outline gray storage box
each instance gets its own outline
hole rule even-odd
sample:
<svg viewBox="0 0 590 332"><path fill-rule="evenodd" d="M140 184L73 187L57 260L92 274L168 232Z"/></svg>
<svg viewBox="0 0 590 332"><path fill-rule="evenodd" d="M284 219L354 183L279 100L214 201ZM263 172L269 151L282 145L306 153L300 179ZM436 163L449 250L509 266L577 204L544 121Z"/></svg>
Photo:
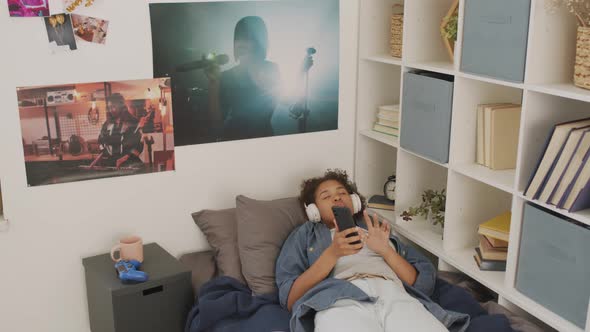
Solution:
<svg viewBox="0 0 590 332"><path fill-rule="evenodd" d="M516 288L525 295L583 329L585 324L590 293L590 230L588 226L582 225L540 207L527 203L524 210L524 216L516 279Z"/></svg>
<svg viewBox="0 0 590 332"><path fill-rule="evenodd" d="M193 303L193 292L191 286L191 272L157 244L153 243L144 246L144 262L141 270L149 274L148 282L132 285L125 285L119 280L109 253L83 259L85 271L90 324L92 332L114 332L151 331L156 332L171 331L183 332L187 315Z"/></svg>
<svg viewBox="0 0 590 332"><path fill-rule="evenodd" d="M461 63L461 71L516 82L523 82L524 78L530 11L530 0L466 0Z"/></svg>
<svg viewBox="0 0 590 332"><path fill-rule="evenodd" d="M431 159L443 163L448 163L452 105L453 95L453 76L426 72L408 72L404 74L402 106L402 118L400 144L403 148Z"/></svg>

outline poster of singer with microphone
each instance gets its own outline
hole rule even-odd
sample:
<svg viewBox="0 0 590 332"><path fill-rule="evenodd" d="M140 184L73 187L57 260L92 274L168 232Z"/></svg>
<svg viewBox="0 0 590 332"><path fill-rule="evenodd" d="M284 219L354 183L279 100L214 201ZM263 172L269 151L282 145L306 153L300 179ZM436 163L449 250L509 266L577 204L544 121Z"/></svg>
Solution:
<svg viewBox="0 0 590 332"><path fill-rule="evenodd" d="M275 1L173 3L155 3L150 5L155 76L170 77L172 82L176 146L188 145L333 130L338 129L339 55L339 0L287 0Z"/></svg>

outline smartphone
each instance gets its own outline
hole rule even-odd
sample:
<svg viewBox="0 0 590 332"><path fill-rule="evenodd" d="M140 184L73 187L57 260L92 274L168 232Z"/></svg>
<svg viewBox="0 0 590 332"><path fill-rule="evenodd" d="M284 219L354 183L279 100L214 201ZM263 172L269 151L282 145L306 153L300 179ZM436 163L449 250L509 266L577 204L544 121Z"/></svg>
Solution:
<svg viewBox="0 0 590 332"><path fill-rule="evenodd" d="M343 231L350 228L356 227L353 217L350 211L347 207L333 206L332 209L334 215L338 226L339 231ZM359 232L354 232L346 236L347 237L357 236ZM351 244L355 245L361 243L361 241L356 241L351 243Z"/></svg>

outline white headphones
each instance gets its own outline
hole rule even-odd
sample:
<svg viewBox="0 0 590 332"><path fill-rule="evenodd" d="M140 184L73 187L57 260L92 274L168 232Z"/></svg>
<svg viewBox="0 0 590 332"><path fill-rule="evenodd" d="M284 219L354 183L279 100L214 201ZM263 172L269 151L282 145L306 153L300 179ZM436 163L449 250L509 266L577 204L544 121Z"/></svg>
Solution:
<svg viewBox="0 0 590 332"><path fill-rule="evenodd" d="M321 221L321 218L319 210L316 205L313 203L308 205L304 204L307 216L309 220L316 223ZM351 194L350 195L353 205L353 212L354 214L358 213L361 209L362 207L362 203L360 197L355 193Z"/></svg>

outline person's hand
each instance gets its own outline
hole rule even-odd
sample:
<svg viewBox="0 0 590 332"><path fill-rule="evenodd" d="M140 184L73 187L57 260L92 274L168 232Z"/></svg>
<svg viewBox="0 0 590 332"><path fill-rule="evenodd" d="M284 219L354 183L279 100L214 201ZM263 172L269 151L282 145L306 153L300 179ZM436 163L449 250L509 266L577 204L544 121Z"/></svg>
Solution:
<svg viewBox="0 0 590 332"><path fill-rule="evenodd" d="M137 126L138 129L142 129L144 127L148 120L148 116L144 116L143 118L142 116Z"/></svg>
<svg viewBox="0 0 590 332"><path fill-rule="evenodd" d="M306 73L313 67L314 63L313 57L311 56L307 56L304 60L301 69L302 73Z"/></svg>
<svg viewBox="0 0 590 332"><path fill-rule="evenodd" d="M122 157L118 159L117 158L116 164L116 168L120 168L122 165L123 164L129 159L129 155L126 155Z"/></svg>
<svg viewBox="0 0 590 332"><path fill-rule="evenodd" d="M215 64L211 64L204 69L205 74L208 79L210 84L219 84L221 76L221 70L219 65Z"/></svg>
<svg viewBox="0 0 590 332"><path fill-rule="evenodd" d="M334 220L335 230L335 234L331 246L329 248L336 258L356 254L362 249L363 245L360 235L351 236L347 238L346 236L350 234L358 231L356 227L345 230L340 232L336 223ZM360 242L357 244L352 244L350 243L358 241Z"/></svg>
<svg viewBox="0 0 590 332"><path fill-rule="evenodd" d="M376 213L371 218L368 214L366 210L364 212L364 220L367 225L368 231L362 235L364 243L373 251L381 256L383 256L391 250L389 235L390 235L390 225L386 222L382 222L380 226L378 217Z"/></svg>

